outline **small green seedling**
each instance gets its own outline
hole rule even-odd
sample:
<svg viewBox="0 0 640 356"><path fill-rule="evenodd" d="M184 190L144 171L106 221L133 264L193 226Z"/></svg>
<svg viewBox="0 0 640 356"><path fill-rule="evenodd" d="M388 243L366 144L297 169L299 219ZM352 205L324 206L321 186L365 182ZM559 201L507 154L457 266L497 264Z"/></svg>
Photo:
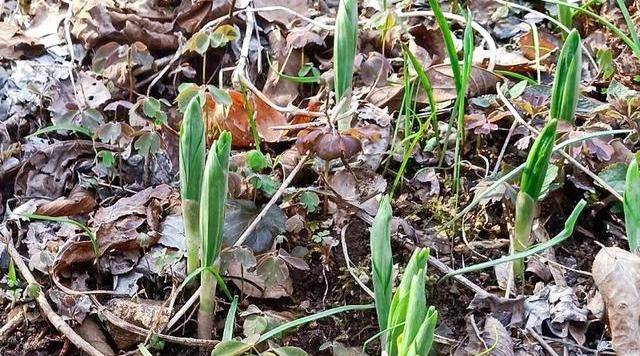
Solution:
<svg viewBox="0 0 640 356"><path fill-rule="evenodd" d="M386 343L386 351L389 356L402 356L406 355L427 356L431 348L434 338L434 332L438 314L433 306L427 307L424 276L430 249L424 248L415 250L406 268L401 281L393 297L389 313L389 318L387 324L389 328L388 337Z"/></svg>
<svg viewBox="0 0 640 356"><path fill-rule="evenodd" d="M524 251L528 249L530 245L529 240L535 215L538 198L540 197L556 135L557 119L551 119L545 126L531 148L521 177L520 186L520 190L517 195L516 202L516 208L513 251L516 253ZM523 277L524 269L524 263L522 259L514 261L514 271L516 276Z"/></svg>
<svg viewBox="0 0 640 356"><path fill-rule="evenodd" d="M195 95L190 101L184 115L180 133L179 147L182 212L187 243L187 271L189 275L199 267L200 234L199 217L201 186L205 160L205 133L199 96Z"/></svg>
<svg viewBox="0 0 640 356"><path fill-rule="evenodd" d="M231 143L231 134L225 130L214 143L209 152L205 166L201 192L199 215L202 244L201 265L203 269L201 277L200 307L198 313L198 337L210 339L214 327L215 295L217 283L215 264L221 250L223 238L222 234L224 221L224 209L226 201L228 188L228 178Z"/></svg>
<svg viewBox="0 0 640 356"><path fill-rule="evenodd" d="M629 248L631 252L635 252L638 247L638 241L640 238L640 172L638 162L640 159L640 155L637 153L629 165L626 176L623 200L623 206L625 221L626 232L629 244Z"/></svg>
<svg viewBox="0 0 640 356"><path fill-rule="evenodd" d="M393 269L393 261L390 240L390 226L392 215L392 210L389 196L384 196L381 201L379 208L370 230L370 244L371 252L372 280L374 288L376 309L378 319L379 329L383 330L387 329L387 324L392 297L393 279L392 273Z"/></svg>

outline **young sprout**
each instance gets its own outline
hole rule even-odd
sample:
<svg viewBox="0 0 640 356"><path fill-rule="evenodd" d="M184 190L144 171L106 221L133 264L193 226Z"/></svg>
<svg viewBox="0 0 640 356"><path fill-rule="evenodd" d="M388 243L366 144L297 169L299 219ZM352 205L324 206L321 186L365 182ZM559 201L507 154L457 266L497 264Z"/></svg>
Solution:
<svg viewBox="0 0 640 356"><path fill-rule="evenodd" d="M568 35L562 48L557 62L557 66L551 95L550 118L560 120L571 123L574 121L577 104L579 97L579 85L581 77L581 61L582 55L581 40L578 31L574 29Z"/></svg>
<svg viewBox="0 0 640 356"><path fill-rule="evenodd" d="M640 238L640 172L638 164L640 157L637 153L629 165L626 176L623 200L623 207L624 211L626 232L629 244L629 248L631 252L635 252L638 247L638 241Z"/></svg>
<svg viewBox="0 0 640 356"><path fill-rule="evenodd" d="M529 248L529 239L535 214L535 211L548 168L549 160L555 141L558 119L573 123L579 94L579 86L581 71L581 55L580 36L576 30L571 30L561 50L556 70L551 97L550 119L534 143L527 158L520 182L520 189L516 199L516 206L513 253L519 253ZM524 278L524 263L521 258L514 262L514 274L520 278Z"/></svg>
<svg viewBox="0 0 640 356"><path fill-rule="evenodd" d="M205 158L205 132L202 117L201 104L197 94L190 101L186 109L181 127L179 144L181 192L183 218L187 243L187 273L189 274L196 270L199 266L200 233L199 220L199 206L201 190L201 184Z"/></svg>
<svg viewBox="0 0 640 356"><path fill-rule="evenodd" d="M516 202L516 208L514 236L514 253L525 251L529 246L529 239L535 214L536 205L542 189L548 167L549 161L556 137L557 119L551 119L545 126L531 148L522 175L520 183L520 190L517 195ZM522 277L524 272L524 267L523 260L519 259L514 262L514 272L516 276Z"/></svg>
<svg viewBox="0 0 640 356"><path fill-rule="evenodd" d="M429 249L422 248L415 250L406 268L399 286L394 295L392 300L387 324L388 336L386 343L386 351L389 356L419 355L424 356L428 355L434 338L434 331L437 319L437 312L433 306L427 308L424 276L426 265L429 255Z"/></svg>
<svg viewBox="0 0 640 356"><path fill-rule="evenodd" d="M382 331L387 329L387 324L391 302L393 285L392 270L393 262L390 241L390 226L392 215L392 211L389 196L384 196L382 199L370 231L371 265L372 263L372 280L374 288L376 310L378 319L379 329Z"/></svg>
<svg viewBox="0 0 640 356"><path fill-rule="evenodd" d="M340 0L335 26L334 41L334 84L336 96L336 105L352 90L352 80L357 38L358 22L358 6L356 0ZM338 130L344 130L350 128L350 117L338 119ZM342 111L346 111L350 105L343 105Z"/></svg>
<svg viewBox="0 0 640 356"><path fill-rule="evenodd" d="M210 339L214 325L215 293L217 284L215 266L216 261L222 245L224 216L224 209L226 201L228 186L227 180L228 176L231 144L231 133L224 131L210 149L206 162L203 178L199 212L200 220L200 229L202 237L202 246L201 265L203 269L201 277L200 307L198 313L198 334L200 338Z"/></svg>
<svg viewBox="0 0 640 356"><path fill-rule="evenodd" d="M559 0L557 5L558 11L558 21L564 26L569 29L573 29L573 9L565 4L569 0Z"/></svg>

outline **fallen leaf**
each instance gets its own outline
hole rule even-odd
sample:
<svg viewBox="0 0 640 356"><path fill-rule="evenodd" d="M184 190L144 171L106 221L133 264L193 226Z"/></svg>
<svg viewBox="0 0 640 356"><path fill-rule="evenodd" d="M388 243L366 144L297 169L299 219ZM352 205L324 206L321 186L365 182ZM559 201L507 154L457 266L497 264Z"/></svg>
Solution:
<svg viewBox="0 0 640 356"><path fill-rule="evenodd" d="M539 56L541 57L553 52L562 45L562 41L554 35L546 30L540 28L538 31ZM524 56L528 59L535 60L536 56L534 37L532 31L528 31L527 33L518 38L518 44Z"/></svg>
<svg viewBox="0 0 640 356"><path fill-rule="evenodd" d="M263 209L258 209L252 201L246 200L238 200L230 199L227 203L225 211L225 219L223 231L223 235L224 241L227 246L232 246L260 212ZM267 212L253 231L243 243L255 252L262 252L268 250L273 245L273 241L276 236L284 232L286 220L286 216L278 206L274 205Z"/></svg>
<svg viewBox="0 0 640 356"><path fill-rule="evenodd" d="M232 142L234 147L245 148L252 146L254 142L250 129L248 118L248 110L245 106L243 94L234 90L229 90L228 93L232 100L232 104L228 107L218 104L209 96L207 96L204 112L208 125L207 130L210 132L217 132L221 130L227 130L231 132L232 136ZM267 104L258 97L248 93L248 99L252 107L257 131L260 138L266 142L278 142L283 135L283 131L275 130L271 129L272 126L282 126L288 124L284 115Z"/></svg>
<svg viewBox="0 0 640 356"><path fill-rule="evenodd" d="M296 142L296 147L301 154L309 152L315 153L320 158L328 161L330 160L340 158L347 160L354 156L362 150L362 142L355 136L359 135L357 129L351 129L342 133L333 131L328 131L321 129L302 131Z"/></svg>
<svg viewBox="0 0 640 356"><path fill-rule="evenodd" d="M618 355L640 355L640 258L636 255L617 247L605 247L600 250L594 259L592 269L593 279L598 290L602 295L606 307L613 345Z"/></svg>
<svg viewBox="0 0 640 356"><path fill-rule="evenodd" d="M67 198L60 198L39 206L35 213L39 215L59 217L60 216L70 216L83 214L91 212L95 206L96 202L92 194L79 185L76 185Z"/></svg>
<svg viewBox="0 0 640 356"><path fill-rule="evenodd" d="M18 171L15 182L15 193L20 195L45 197L55 199L64 195L66 190L71 190L75 173L75 167L83 162L91 161L95 153L93 142L82 140L73 140L55 143L33 154ZM105 146L99 145L97 147L103 148Z"/></svg>

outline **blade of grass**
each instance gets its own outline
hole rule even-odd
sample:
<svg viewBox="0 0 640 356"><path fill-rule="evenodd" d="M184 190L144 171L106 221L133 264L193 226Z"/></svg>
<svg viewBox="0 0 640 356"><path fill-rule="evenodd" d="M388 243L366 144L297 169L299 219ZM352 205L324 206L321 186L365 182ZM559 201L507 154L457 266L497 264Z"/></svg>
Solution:
<svg viewBox="0 0 640 356"><path fill-rule="evenodd" d="M455 159L454 170L455 202L456 211L458 205L460 188L461 188L460 180L462 147L464 143L464 123L465 99L468 83L472 68L472 60L474 47L473 30L471 26L472 20L471 13L469 10L466 15L466 24L464 33L463 48L464 60L462 70L461 85L457 90L456 106L457 122L457 127L456 144L454 154Z"/></svg>
<svg viewBox="0 0 640 356"><path fill-rule="evenodd" d="M81 126L72 124L56 124L52 125L38 129L33 133L25 137L27 138L34 137L42 134L51 132L64 131L70 131L82 134L90 138L93 138L91 131Z"/></svg>
<svg viewBox="0 0 640 356"><path fill-rule="evenodd" d="M640 238L640 171L638 165L638 154L636 154L629 165L626 176L623 200L623 206L625 221L626 232L630 251L635 252L638 247L638 241Z"/></svg>
<svg viewBox="0 0 640 356"><path fill-rule="evenodd" d="M76 227L82 230L86 236L90 239L92 246L93 251L96 257L96 263L100 255L98 243L95 234L85 225L75 220L64 217L56 217L34 214L28 214L17 214L18 216L23 217L29 219L47 221L61 223L65 223Z"/></svg>
<svg viewBox="0 0 640 356"><path fill-rule="evenodd" d="M352 84L358 25L358 6L356 0L340 0L336 20L334 36L334 69L334 82L336 97L335 103L341 102L345 94L351 92ZM338 121L338 130L344 130L350 128L350 117L346 117ZM349 105L345 105L340 113L344 112L348 109Z"/></svg>
<svg viewBox="0 0 640 356"><path fill-rule="evenodd" d="M225 320L225 324L223 334L222 341L227 341L233 339L233 334L235 323L235 317L238 305L238 297L235 295L231 304Z"/></svg>
<svg viewBox="0 0 640 356"><path fill-rule="evenodd" d="M586 205L585 200L580 200L574 208L572 212L565 222L564 229L551 239L542 243L533 246L525 251L501 257L501 258L470 266L453 271L447 274L440 279L439 283L453 276L463 274L474 272L484 269L496 266L503 263L525 258L537 253L541 252L562 242L572 235L577 219Z"/></svg>
<svg viewBox="0 0 640 356"><path fill-rule="evenodd" d="M270 69L274 71L274 73L280 77L290 81L303 84L308 83L319 83L322 77L318 75L310 76L312 77L306 76L303 77L299 76L291 76L279 71L278 69L273 66L268 55L266 57L268 65L269 65Z"/></svg>
<svg viewBox="0 0 640 356"><path fill-rule="evenodd" d="M285 323L261 335L256 344L263 342L285 331L310 322L323 318L348 311L356 311L369 310L374 308L374 305L370 304L366 305L349 305L337 307L320 312Z"/></svg>

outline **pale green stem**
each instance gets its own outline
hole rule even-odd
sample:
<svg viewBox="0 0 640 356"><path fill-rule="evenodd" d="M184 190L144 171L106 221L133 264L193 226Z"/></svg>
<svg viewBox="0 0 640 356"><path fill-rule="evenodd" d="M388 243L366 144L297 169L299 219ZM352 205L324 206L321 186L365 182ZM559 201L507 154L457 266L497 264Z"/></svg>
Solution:
<svg viewBox="0 0 640 356"><path fill-rule="evenodd" d="M529 241L533 223L536 205L536 201L526 193L521 191L517 194L515 224L514 232L513 251L515 253L527 250L530 244ZM514 275L522 279L524 276L524 261L520 259L515 261L513 265L514 269Z"/></svg>
<svg viewBox="0 0 640 356"><path fill-rule="evenodd" d="M200 242L201 240L199 224L199 203L193 200L187 199L183 199L182 204L182 211L185 235L187 243L187 274L193 273L200 265Z"/></svg>
<svg viewBox="0 0 640 356"><path fill-rule="evenodd" d="M198 337L201 339L212 339L213 330L214 328L215 298L215 294L217 286L217 280L214 275L210 270L203 270L201 275L200 302L198 313Z"/></svg>

